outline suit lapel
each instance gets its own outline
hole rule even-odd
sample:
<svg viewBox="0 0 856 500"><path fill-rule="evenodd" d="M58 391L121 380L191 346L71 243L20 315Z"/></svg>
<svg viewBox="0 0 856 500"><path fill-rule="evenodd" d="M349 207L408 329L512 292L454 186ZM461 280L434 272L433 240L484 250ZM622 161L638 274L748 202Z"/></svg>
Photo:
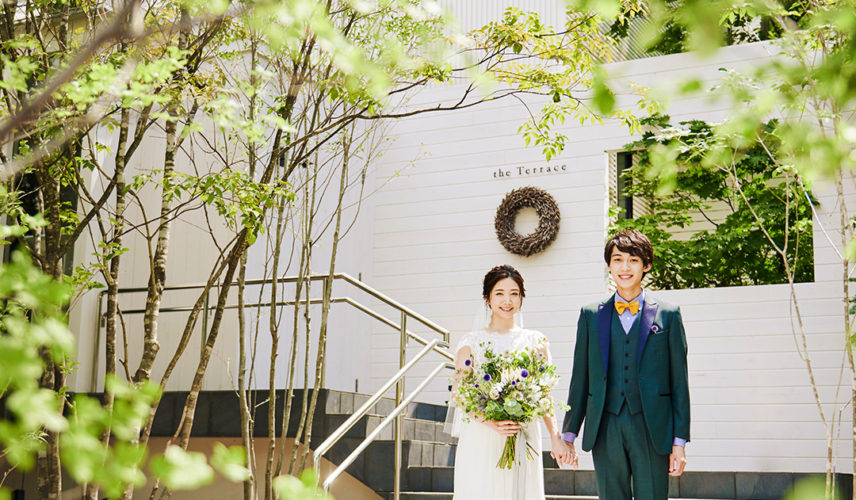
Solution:
<svg viewBox="0 0 856 500"><path fill-rule="evenodd" d="M638 353L637 361L641 361L641 357L648 338L658 310L658 305L653 298L646 297L643 307L642 315L640 322Z"/></svg>
<svg viewBox="0 0 856 500"><path fill-rule="evenodd" d="M609 360L609 354L610 332L611 327L612 311L614 307L614 296L605 302L600 304L598 308L598 334L600 351L605 373L607 372Z"/></svg>

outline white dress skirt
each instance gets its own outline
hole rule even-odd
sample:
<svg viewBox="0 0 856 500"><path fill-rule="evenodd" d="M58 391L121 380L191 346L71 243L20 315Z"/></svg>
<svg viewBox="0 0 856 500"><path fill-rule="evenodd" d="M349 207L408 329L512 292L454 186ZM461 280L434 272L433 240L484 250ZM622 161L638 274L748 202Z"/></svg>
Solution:
<svg viewBox="0 0 856 500"><path fill-rule="evenodd" d="M529 424L529 435L534 437L531 444L537 452L536 456L533 460L524 459L523 464L515 464L513 469L499 469L497 463L503 451L506 438L484 424L477 422L466 422L462 424L455 459L454 484L454 500L544 500L543 464L541 454L541 441L540 422L536 421ZM516 495L517 481L521 477L525 477L524 482L520 486L523 498ZM522 474L518 474L517 467L526 467Z"/></svg>
<svg viewBox="0 0 856 500"><path fill-rule="evenodd" d="M535 458L516 463L511 470L498 468L497 463L504 449L506 437L484 424L476 421L463 422L458 420L455 425L455 435L459 437L455 457L454 480L454 500L545 500L544 488L540 420L528 423L527 433L531 438L529 443L537 452ZM467 333L458 345L458 349L465 346L470 347L477 366L482 360L483 345L491 345L492 349L498 352L527 347L536 348L545 345L546 340L540 332L520 328L501 334L482 331Z"/></svg>

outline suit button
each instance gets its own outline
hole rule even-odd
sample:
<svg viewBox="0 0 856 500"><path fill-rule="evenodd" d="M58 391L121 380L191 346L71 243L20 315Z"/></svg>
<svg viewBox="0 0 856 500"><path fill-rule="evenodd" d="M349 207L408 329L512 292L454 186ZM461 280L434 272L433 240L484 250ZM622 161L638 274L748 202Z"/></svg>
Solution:
<svg viewBox="0 0 856 500"><path fill-rule="evenodd" d="M625 366L624 368L625 370L629 370L629 366Z"/></svg>
<svg viewBox="0 0 856 500"><path fill-rule="evenodd" d="M629 353L625 353L625 356L628 357L631 355Z"/></svg>
<svg viewBox="0 0 856 500"><path fill-rule="evenodd" d="M624 380L625 383L629 383L629 380L627 379Z"/></svg>
<svg viewBox="0 0 856 500"><path fill-rule="evenodd" d="M626 344L629 345L630 344L630 340L626 340Z"/></svg>
<svg viewBox="0 0 856 500"><path fill-rule="evenodd" d="M624 393L623 392L619 395L622 397L624 397Z"/></svg>

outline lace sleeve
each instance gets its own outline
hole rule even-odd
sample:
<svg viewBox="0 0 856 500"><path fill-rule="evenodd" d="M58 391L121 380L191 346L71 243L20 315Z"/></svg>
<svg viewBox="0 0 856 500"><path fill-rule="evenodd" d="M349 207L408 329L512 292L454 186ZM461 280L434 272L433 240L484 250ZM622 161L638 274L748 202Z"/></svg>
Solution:
<svg viewBox="0 0 856 500"><path fill-rule="evenodd" d="M474 333L470 332L464 334L459 340L455 349L456 356L461 349L465 347L469 347L472 353L474 352L477 344Z"/></svg>

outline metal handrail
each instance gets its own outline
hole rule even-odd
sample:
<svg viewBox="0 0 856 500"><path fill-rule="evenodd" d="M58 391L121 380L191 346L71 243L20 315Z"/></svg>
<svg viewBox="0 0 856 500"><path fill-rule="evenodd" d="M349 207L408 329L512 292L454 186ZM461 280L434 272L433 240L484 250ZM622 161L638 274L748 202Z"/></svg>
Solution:
<svg viewBox="0 0 856 500"><path fill-rule="evenodd" d="M355 278L345 273L334 273L333 280L340 279L362 290L396 309L406 312L408 316L419 321L436 332L441 334L447 343L450 339L450 334L449 330L432 321L415 311ZM260 279L244 280L245 285L256 285L274 283L289 283L296 282L302 278L293 276L274 279ZM199 289L205 288L207 284L203 283L171 286L164 287L164 292L169 291ZM118 294L147 292L149 287L131 287L118 289ZM316 281L330 279L330 274L313 274L303 278L305 280ZM98 297L98 305L100 310L101 300L107 291L101 290ZM213 288L222 286L222 282L211 286ZM235 285L239 282L235 281L231 284ZM100 321L100 312L98 320Z"/></svg>
<svg viewBox="0 0 856 500"><path fill-rule="evenodd" d="M448 330L364 283L344 273L336 273L332 275L312 275L302 278L311 281L325 280L325 286L332 286L333 280L340 279L347 282L399 311L402 319L398 324L364 305L348 297L337 297L329 299L331 303L346 303L400 332L399 371L377 392L323 442L315 451L314 464L317 471L322 455L340 439L392 386L396 385L395 400L396 406L392 413L383 419L379 426L342 462L324 482L325 489L376 437L382 429L395 419L394 500L400 500L400 479L402 456L402 411L437 375L443 368L454 368L454 364L444 361L405 399L404 392L405 376L413 366L429 352L436 352L450 361L454 361L453 355L443 348L449 348L450 334ZM103 298L106 291L101 291L98 295L93 355L92 392L96 389ZM436 339L429 341L407 330L407 317L414 319L443 336L442 340ZM297 282L301 277L285 277L274 280L266 279L245 280L243 284L252 286L261 284ZM425 346L410 362L405 362L407 343L410 338ZM323 303L323 299L305 299L294 301L280 301L272 305L318 304ZM191 284L165 287L163 291L186 290L205 288L208 284ZM203 338L207 328L207 319L209 308L208 294L204 299L202 320ZM193 307L161 307L158 312L191 312ZM118 294L147 292L147 287L118 289ZM270 306L271 302L265 303L243 304L243 308ZM123 314L144 314L145 309L122 310ZM225 305L225 309L238 309L239 305ZM210 288L223 286L217 283Z"/></svg>
<svg viewBox="0 0 856 500"><path fill-rule="evenodd" d="M349 297L334 297L330 299L330 303L346 303L359 310L391 327L396 330L400 330L400 325L385 317L366 306ZM296 304L322 304L324 299L311 299L308 301L304 299L297 301L278 301L273 305L282 306L292 306ZM193 310L193 307L166 307L159 310L161 313L170 312L189 312ZM407 336L425 347L429 341L407 329ZM243 304L243 308L262 307L268 307L272 304L269 302ZM146 309L132 309L128 310L123 310L122 313L127 315L144 313ZM453 361L454 359L447 351L435 350L440 354ZM236 304L223 306L223 309L236 309L240 307ZM444 341L438 346L443 347L449 347L448 343Z"/></svg>
<svg viewBox="0 0 856 500"><path fill-rule="evenodd" d="M446 342L450 342L450 334L449 330L426 318L420 314L392 299L364 283L344 273L336 273L333 277L341 279L357 287L389 305L403 312L406 312L408 316L419 321L426 326L441 334Z"/></svg>
<svg viewBox="0 0 856 500"><path fill-rule="evenodd" d="M439 373L442 369L454 369L453 363L442 362L421 382L419 386L388 415L377 426L337 467L328 476L323 483L324 490L327 491L332 483L356 458L361 453L373 442L382 431L393 419L397 419L404 409L416 398ZM321 455L315 454L314 463L315 471L319 468ZM400 488L396 485L394 495L398 497Z"/></svg>
<svg viewBox="0 0 856 500"><path fill-rule="evenodd" d="M435 339L427 345L391 378L362 405L343 423L328 436L314 451L314 465L316 470L318 470L322 456L344 436L382 397L395 384L421 359L426 355L437 345L439 341Z"/></svg>
<svg viewBox="0 0 856 500"><path fill-rule="evenodd" d="M403 317L407 316L412 317L431 329L441 334L447 344L450 340L450 331L406 306L345 273L334 273L333 280L340 279L352 285L401 312ZM103 290L98 293L94 332L95 346L92 357L92 374L90 384L92 393L96 391L99 360L99 347L101 338L102 302L107 290ZM390 326L399 331L401 327L392 321L358 302L346 297L338 297L334 302L344 302ZM259 279L245 280L244 283L251 286L274 283L292 283L302 279L296 276L290 276L276 279ZM173 291L203 289L208 285L204 283L165 286L162 292ZM148 292L148 287L129 287L118 289L117 294ZM162 313L192 311L193 307L162 307L158 311ZM206 295L202 317L203 339L207 328L208 297ZM330 274L314 274L302 278L310 281L329 280ZM407 330L406 336L426 346L427 340ZM145 312L145 308L122 311L123 314L139 314ZM245 304L244 307L271 306L270 302L257 304ZM296 301L282 301L275 305L294 305ZM445 351L437 350L442 356L452 359L451 355ZM309 302L315 304L321 303L322 299L314 299ZM226 305L226 309L238 308L238 305ZM220 287L223 283L217 283L210 288ZM307 303L304 299L299 303Z"/></svg>

